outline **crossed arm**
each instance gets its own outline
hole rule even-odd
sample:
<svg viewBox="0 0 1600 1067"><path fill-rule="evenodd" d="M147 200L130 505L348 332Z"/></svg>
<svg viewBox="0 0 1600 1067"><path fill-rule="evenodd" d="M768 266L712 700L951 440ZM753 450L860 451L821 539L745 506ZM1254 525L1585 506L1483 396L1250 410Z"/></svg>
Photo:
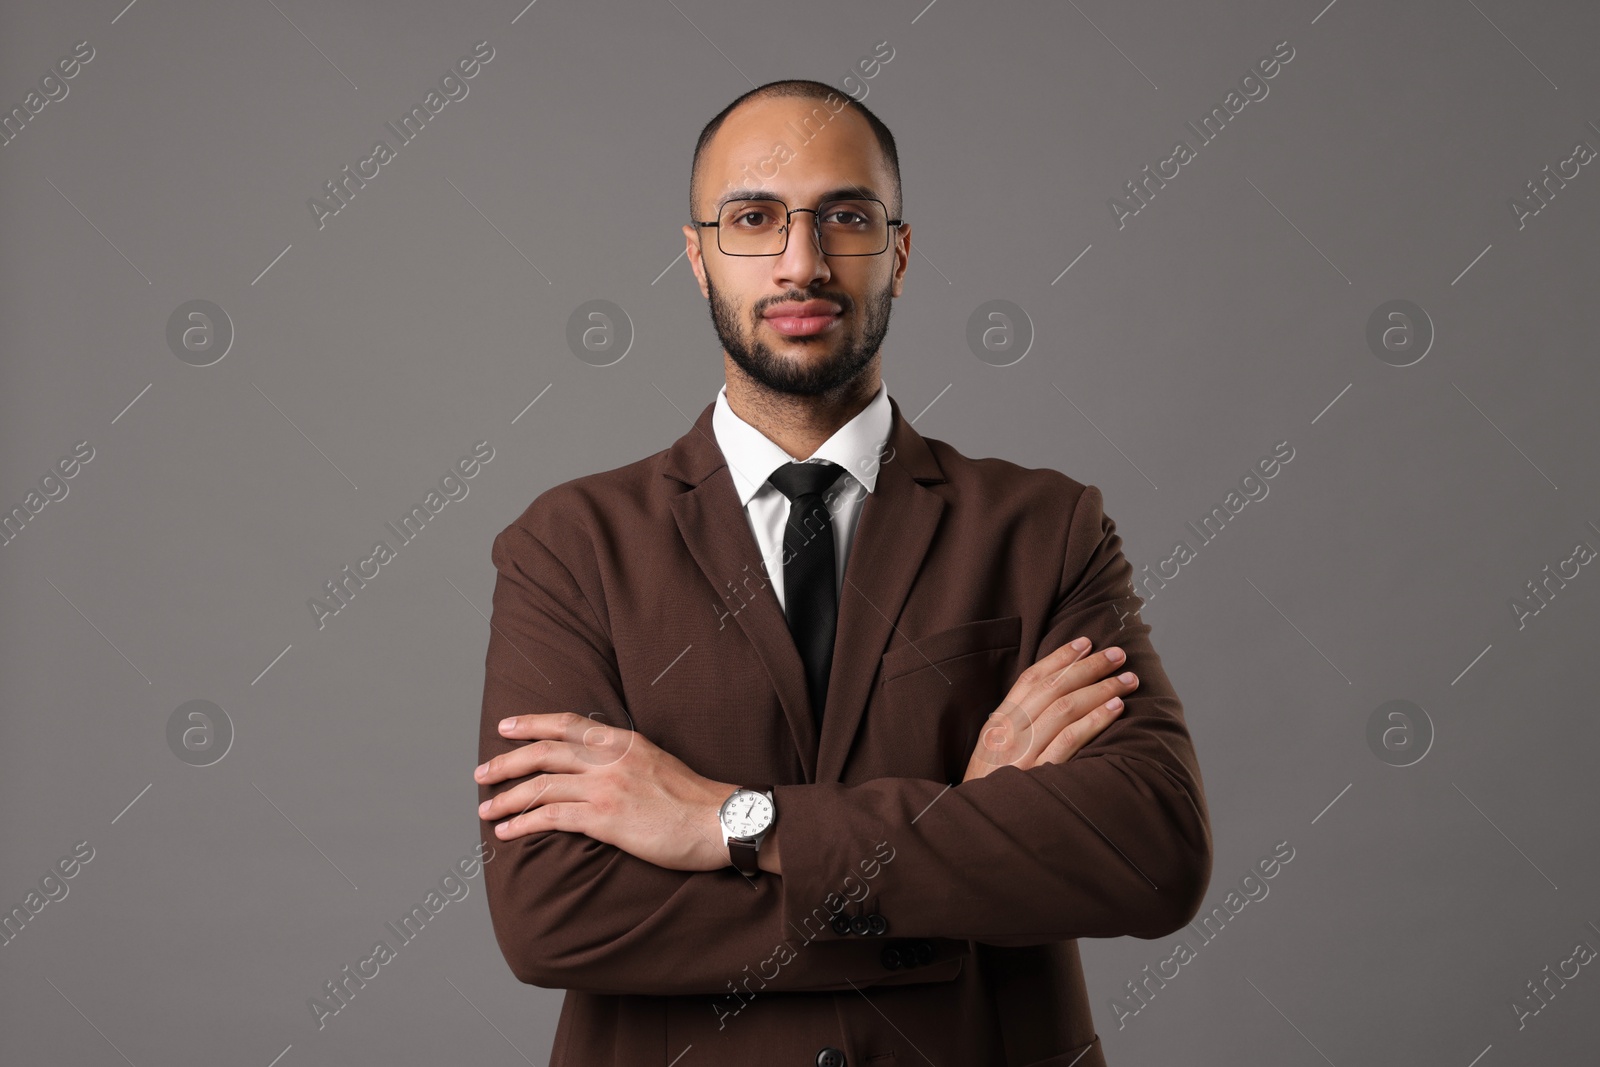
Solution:
<svg viewBox="0 0 1600 1067"><path fill-rule="evenodd" d="M996 766L955 786L914 778L881 778L853 786L831 782L775 786L781 848L763 844L762 866L780 877L746 878L728 866L714 811L735 786L703 778L642 735L539 709L583 708L611 722L626 721L615 657L581 581L529 529L511 526L495 540L496 583L480 734L481 833L497 852L484 871L491 914L502 952L519 980L546 987L633 994L716 994L779 952L786 958L765 987L777 991L844 989L887 981L874 939L836 936L826 924L852 885L869 878L896 935L1027 945L1087 936L1162 936L1193 918L1210 877L1210 829L1196 761L1178 702L1140 621L1127 622L1116 603L1130 587L1131 568L1092 485L1078 499L1053 615L1033 679L1057 673L1079 654L1063 646L1081 634L1096 648L1121 647L1140 686L1118 717L1090 724L1099 734L1069 761L1022 759ZM536 770L538 777L516 786L505 781Z"/></svg>

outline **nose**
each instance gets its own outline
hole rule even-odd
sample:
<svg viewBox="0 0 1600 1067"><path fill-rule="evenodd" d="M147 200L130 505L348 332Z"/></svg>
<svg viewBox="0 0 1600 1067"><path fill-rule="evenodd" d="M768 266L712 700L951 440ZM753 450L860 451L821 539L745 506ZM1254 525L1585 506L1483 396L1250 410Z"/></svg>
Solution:
<svg viewBox="0 0 1600 1067"><path fill-rule="evenodd" d="M805 290L817 282L827 280L832 276L826 258L821 252L815 223L816 211L809 209L794 209L789 216L786 250L778 256L774 264L774 283ZM810 214L812 219L803 219L804 214Z"/></svg>

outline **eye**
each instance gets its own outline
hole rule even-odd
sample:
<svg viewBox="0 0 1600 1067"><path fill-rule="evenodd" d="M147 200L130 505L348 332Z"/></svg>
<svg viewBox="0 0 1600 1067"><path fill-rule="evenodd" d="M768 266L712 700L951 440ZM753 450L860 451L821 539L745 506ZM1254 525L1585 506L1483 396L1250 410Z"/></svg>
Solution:
<svg viewBox="0 0 1600 1067"><path fill-rule="evenodd" d="M831 227L845 229L869 227L873 221L872 216L859 205L849 204L837 204L829 207L821 217L822 224Z"/></svg>
<svg viewBox="0 0 1600 1067"><path fill-rule="evenodd" d="M744 206L726 215L724 225L733 228L755 229L770 227L775 221L770 210L763 206Z"/></svg>

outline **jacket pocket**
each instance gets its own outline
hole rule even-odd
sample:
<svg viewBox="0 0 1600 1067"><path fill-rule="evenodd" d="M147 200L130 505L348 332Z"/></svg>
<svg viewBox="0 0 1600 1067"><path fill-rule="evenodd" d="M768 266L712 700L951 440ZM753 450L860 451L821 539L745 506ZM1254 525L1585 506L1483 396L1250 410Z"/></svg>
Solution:
<svg viewBox="0 0 1600 1067"><path fill-rule="evenodd" d="M1000 649L1017 649L1020 645L1022 617L1014 615L996 618L969 621L896 647L883 656L880 676L882 684L919 670L937 668L942 663L978 652Z"/></svg>
<svg viewBox="0 0 1600 1067"><path fill-rule="evenodd" d="M864 722L863 754L870 750L871 764L879 774L922 778L953 783L961 780L985 723L1002 701L1014 675L1021 634L1021 616L968 621L895 648L882 657L877 697Z"/></svg>

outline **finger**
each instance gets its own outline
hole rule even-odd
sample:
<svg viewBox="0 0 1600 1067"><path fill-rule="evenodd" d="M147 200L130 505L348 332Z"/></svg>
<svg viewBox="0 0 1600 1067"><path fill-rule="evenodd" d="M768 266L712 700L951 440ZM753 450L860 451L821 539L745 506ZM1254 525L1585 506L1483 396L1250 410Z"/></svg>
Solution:
<svg viewBox="0 0 1600 1067"><path fill-rule="evenodd" d="M587 827L590 805L579 802L568 801L546 804L497 824L493 830L499 840L508 840L550 830L561 830L583 833Z"/></svg>
<svg viewBox="0 0 1600 1067"><path fill-rule="evenodd" d="M481 803L478 810L481 819L490 820L522 814L541 805L558 802L587 800L588 784L582 775L554 773L544 773L509 788Z"/></svg>
<svg viewBox="0 0 1600 1067"><path fill-rule="evenodd" d="M1091 640L1084 635L1062 645L1037 661L1029 673L1042 678L1052 677L1061 670L1087 655L1092 645Z"/></svg>
<svg viewBox="0 0 1600 1067"><path fill-rule="evenodd" d="M616 763L628 754L636 739L643 737L633 730L631 719L624 708L621 717L627 719L628 726L611 725L605 712L582 714L575 712L536 713L509 717L498 724L497 729L503 737L533 740L559 740L569 743L586 763L598 767Z"/></svg>
<svg viewBox="0 0 1600 1067"><path fill-rule="evenodd" d="M591 727L603 725L575 712L549 712L524 714L505 718L496 727L501 737L532 740L547 739L577 741L584 730Z"/></svg>
<svg viewBox="0 0 1600 1067"><path fill-rule="evenodd" d="M1088 684L1113 669L1104 652L1090 655L1092 640L1084 636L1058 647L1022 673L988 723L971 760L989 769L1012 763L1026 766L1028 753L1053 737L1054 732L1038 733L1036 724L1058 698Z"/></svg>
<svg viewBox="0 0 1600 1067"><path fill-rule="evenodd" d="M1100 705L1064 728L1039 756L1034 763L1064 763L1084 747L1120 714L1125 706L1120 698L1113 697L1109 702Z"/></svg>
<svg viewBox="0 0 1600 1067"><path fill-rule="evenodd" d="M1071 724L1060 733L1040 755L1039 762L1060 763L1068 760L1088 746L1113 721L1122 714L1126 707L1122 699L1114 697Z"/></svg>
<svg viewBox="0 0 1600 1067"><path fill-rule="evenodd" d="M1061 695L1040 715L1035 724L1036 735L1043 739L1052 737L1064 726L1091 712L1114 697L1122 697L1138 688L1139 683L1136 673L1125 671L1120 674L1080 688Z"/></svg>
<svg viewBox="0 0 1600 1067"><path fill-rule="evenodd" d="M1073 662L1050 678L1048 684L1055 696L1085 687L1119 670L1126 662L1126 652L1117 646L1111 646Z"/></svg>
<svg viewBox="0 0 1600 1067"><path fill-rule="evenodd" d="M1120 698L1138 688L1138 679L1131 671L1068 693L1058 698L1039 716L1032 729L1031 752L1035 759L1042 758L1042 752L1069 726L1100 708L1114 698Z"/></svg>
<svg viewBox="0 0 1600 1067"><path fill-rule="evenodd" d="M475 769L474 778L478 783L487 785L525 776L538 771L554 771L570 773L591 766L588 762L580 758L577 746L564 741L545 739L533 741L495 757Z"/></svg>
<svg viewBox="0 0 1600 1067"><path fill-rule="evenodd" d="M1091 709L1115 697L1125 696L1138 688L1140 683L1137 675L1129 670L1084 687L1076 692L1085 707Z"/></svg>
<svg viewBox="0 0 1600 1067"><path fill-rule="evenodd" d="M1088 637L1080 637L1057 648L1024 670L1010 689L1002 706L1014 707L1022 717L1031 722L1056 694L1051 689L1051 681L1081 657L1087 654L1092 645Z"/></svg>

